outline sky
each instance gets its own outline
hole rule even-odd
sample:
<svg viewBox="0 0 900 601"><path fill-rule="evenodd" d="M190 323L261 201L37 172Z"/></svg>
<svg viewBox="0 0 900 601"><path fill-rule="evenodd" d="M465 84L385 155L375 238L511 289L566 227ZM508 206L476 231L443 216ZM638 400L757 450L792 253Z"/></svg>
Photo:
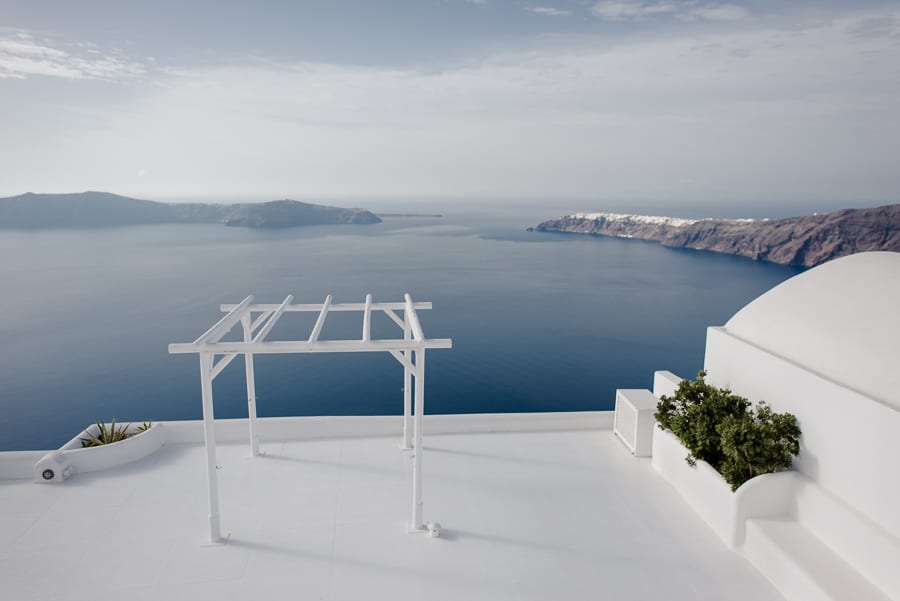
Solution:
<svg viewBox="0 0 900 601"><path fill-rule="evenodd" d="M577 199L601 209L603 201L753 203L822 201L856 207L900 201L900 2L859 1L579 0L452 0L279 2L70 0L0 0L0 197L30 192L106 191L152 199L315 199L363 197Z"/></svg>

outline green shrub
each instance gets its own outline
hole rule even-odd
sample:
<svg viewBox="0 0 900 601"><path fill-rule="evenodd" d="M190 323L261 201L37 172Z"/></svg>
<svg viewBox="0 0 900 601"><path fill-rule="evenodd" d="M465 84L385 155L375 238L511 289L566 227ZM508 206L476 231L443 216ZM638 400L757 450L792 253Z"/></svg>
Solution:
<svg viewBox="0 0 900 601"><path fill-rule="evenodd" d="M701 371L694 381L682 380L673 396L661 396L655 415L659 426L674 433L689 451L686 461L693 466L697 459L704 460L717 470L735 490L747 480L757 475L790 468L792 457L798 455L800 430L793 415L773 413L768 405L760 403L755 413L748 400L725 389L712 386L705 382L705 372Z"/></svg>
<svg viewBox="0 0 900 601"><path fill-rule="evenodd" d="M749 410L739 417L728 416L716 428L721 438L721 448L726 458L717 469L735 490L744 482L758 475L784 470L791 467L793 457L799 454L799 439L801 432L794 415L787 413L773 413L770 406L764 402L759 402L755 415Z"/></svg>

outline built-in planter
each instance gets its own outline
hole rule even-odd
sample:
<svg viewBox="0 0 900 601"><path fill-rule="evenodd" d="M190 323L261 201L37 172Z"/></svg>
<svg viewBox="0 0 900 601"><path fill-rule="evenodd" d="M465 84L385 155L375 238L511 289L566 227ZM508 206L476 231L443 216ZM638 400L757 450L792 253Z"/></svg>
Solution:
<svg viewBox="0 0 900 601"><path fill-rule="evenodd" d="M34 471L35 482L50 483L59 482L76 473L92 472L111 468L138 460L158 450L165 442L165 436L162 424L152 424L146 431L136 433L121 441L92 447L83 447L81 441L99 433L98 425L93 424L74 437L57 451L46 454L35 464Z"/></svg>
<svg viewBox="0 0 900 601"><path fill-rule="evenodd" d="M796 472L790 471L766 474L750 479L733 492L730 486L714 468L704 461L698 459L694 468L684 461L689 452L674 434L658 427L654 427L652 465L681 495L698 514L730 548L742 544L744 537L744 526L747 519L782 515L789 513L797 479Z"/></svg>

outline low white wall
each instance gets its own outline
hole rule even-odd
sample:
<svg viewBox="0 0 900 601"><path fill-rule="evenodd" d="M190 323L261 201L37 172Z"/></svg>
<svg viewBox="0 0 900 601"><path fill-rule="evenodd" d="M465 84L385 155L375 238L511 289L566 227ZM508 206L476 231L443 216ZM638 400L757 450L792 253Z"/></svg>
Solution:
<svg viewBox="0 0 900 601"><path fill-rule="evenodd" d="M588 412L429 415L423 417L424 434L480 433L529 431L612 430L614 411L594 411ZM327 416L260 418L256 421L260 441L393 436L402 436L403 417L399 416ZM203 422L198 420L165 422L167 441L175 443L203 443ZM249 441L248 419L216 420L216 441L225 443Z"/></svg>
<svg viewBox="0 0 900 601"><path fill-rule="evenodd" d="M765 399L776 411L795 413L802 431L801 450L795 468L888 531L893 537L900 538L900 481L897 477L900 454L900 412L890 407L732 335L725 328L715 327L708 330L705 364L709 382L717 386L726 387L754 402Z"/></svg>
<svg viewBox="0 0 900 601"><path fill-rule="evenodd" d="M730 487L720 474L704 461L697 461L696 466L692 468L685 460L688 452L673 433L663 430L657 426L653 434L653 446L652 465L679 493L698 514L727 545L733 546L734 499Z"/></svg>
<svg viewBox="0 0 900 601"><path fill-rule="evenodd" d="M672 396L676 391L678 386L683 379L670 371L661 370L654 372L653 389L653 394L658 398L664 396Z"/></svg>
<svg viewBox="0 0 900 601"><path fill-rule="evenodd" d="M0 452L0 479L31 479L33 476L33 470L36 462L49 452L43 450L41 451L14 451Z"/></svg>
<svg viewBox="0 0 900 601"><path fill-rule="evenodd" d="M38 463L51 455L73 467L74 473L100 470L139 459L166 444L203 443L203 422L199 420L155 422L149 432L107 446L82 449L79 438L86 438L85 430L56 452L44 451L0 452L0 479L33 478ZM585 412L431 415L424 416L424 433L431 434L549 431L612 430L614 416L613 411L590 411ZM335 416L331 417L303 417L259 418L258 431L261 441L393 436L402 436L402 416ZM249 442L248 419L215 420L216 440L221 443Z"/></svg>
<svg viewBox="0 0 900 601"><path fill-rule="evenodd" d="M760 475L746 482L734 492L726 481L714 468L700 459L693 468L685 460L688 452L675 435L658 427L654 428L652 465L679 493L698 514L729 547L734 548L742 544L744 540L746 520L753 518L783 516L792 510L794 493L799 475L791 471Z"/></svg>

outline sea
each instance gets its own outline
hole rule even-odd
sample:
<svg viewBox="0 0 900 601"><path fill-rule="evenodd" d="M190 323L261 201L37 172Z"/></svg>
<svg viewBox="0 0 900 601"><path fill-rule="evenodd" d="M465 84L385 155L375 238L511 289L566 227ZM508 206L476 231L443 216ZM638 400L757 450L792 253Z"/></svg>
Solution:
<svg viewBox="0 0 900 601"><path fill-rule="evenodd" d="M279 303L290 293L296 302L319 303L330 293L336 302L362 302L368 292L378 301L400 301L407 292L416 300L433 302L433 309L419 313L426 337L453 339L453 349L428 352L426 383L426 413L539 412L613 409L616 388L649 388L656 369L692 378L702 367L707 326L721 325L748 302L802 269L712 253L669 248L643 241L525 231L541 221L579 210L610 210L683 216L779 217L792 211L774 206L751 209L681 205L677 211L653 206L458 201L422 203L386 199L363 205L377 212L439 212L442 217L388 217L378 225L343 225L264 230L208 225L158 225L95 229L0 231L0 450L55 449L96 420L130 423L201 418L199 363L195 355L169 355L168 343L192 341L221 317L220 303L236 303L252 293L256 302ZM402 414L402 367L387 353L256 356L257 405L260 416ZM214 382L216 418L247 417L243 362L238 358ZM307 339L316 315L287 313L268 337L272 340ZM321 339L360 338L361 314L329 314ZM396 337L400 331L385 315L373 316L373 338Z"/></svg>

